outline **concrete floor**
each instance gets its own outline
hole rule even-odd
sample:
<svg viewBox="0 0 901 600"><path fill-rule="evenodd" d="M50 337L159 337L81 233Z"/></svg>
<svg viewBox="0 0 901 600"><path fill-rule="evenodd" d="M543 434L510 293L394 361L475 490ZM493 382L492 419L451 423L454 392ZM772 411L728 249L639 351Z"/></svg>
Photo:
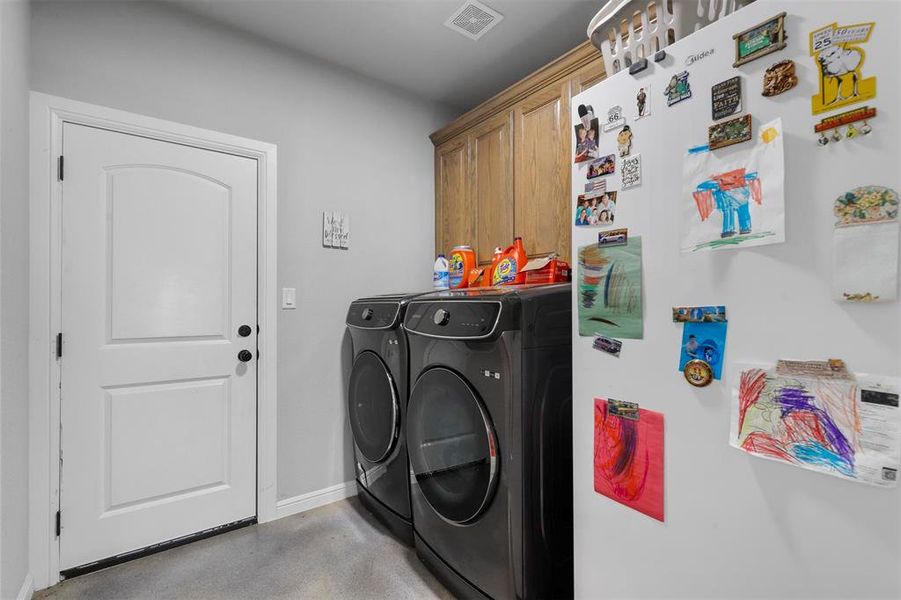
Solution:
<svg viewBox="0 0 901 600"><path fill-rule="evenodd" d="M402 544L386 533L374 517L365 510L355 497L262 525L251 526L69 580L35 594L35 598L59 600L82 598L119 600L132 599L272 599L276 598L383 599L449 599L453 598L418 560L413 549Z"/></svg>

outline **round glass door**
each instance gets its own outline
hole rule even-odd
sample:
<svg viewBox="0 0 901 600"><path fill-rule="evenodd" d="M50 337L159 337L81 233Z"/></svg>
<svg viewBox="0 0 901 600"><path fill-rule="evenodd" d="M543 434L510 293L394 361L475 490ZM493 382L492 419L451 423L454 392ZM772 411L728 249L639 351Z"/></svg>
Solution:
<svg viewBox="0 0 901 600"><path fill-rule="evenodd" d="M418 379L411 393L407 414L407 442L411 469L427 501L439 516L455 524L462 524L473 520L488 506L495 489L500 465L495 434L488 415L476 393L467 382L453 371L443 368L434 368L427 371Z"/></svg>
<svg viewBox="0 0 901 600"><path fill-rule="evenodd" d="M348 406L349 418L355 443L364 457L371 462L380 462L389 456L395 445L399 431L399 404L395 385L386 365L373 351L363 351L354 362L349 380Z"/></svg>

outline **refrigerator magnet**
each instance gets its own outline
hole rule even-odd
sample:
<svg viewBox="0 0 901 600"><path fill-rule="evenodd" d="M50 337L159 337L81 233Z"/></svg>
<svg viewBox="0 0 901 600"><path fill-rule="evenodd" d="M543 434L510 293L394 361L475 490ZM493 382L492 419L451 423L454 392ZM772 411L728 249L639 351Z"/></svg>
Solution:
<svg viewBox="0 0 901 600"><path fill-rule="evenodd" d="M636 95L636 114L635 119L637 120L650 115L651 111L650 101L651 97L650 92L650 86L645 86L641 87Z"/></svg>
<svg viewBox="0 0 901 600"><path fill-rule="evenodd" d="M750 140L752 137L752 116L749 114L709 126L708 131L708 145L710 150L714 150Z"/></svg>
<svg viewBox="0 0 901 600"><path fill-rule="evenodd" d="M797 85L798 81L795 71L795 62L789 59L778 62L768 67L764 73L762 96L769 97L779 95L793 88Z"/></svg>
<svg viewBox="0 0 901 600"><path fill-rule="evenodd" d="M625 125L626 121L623 115L623 107L618 105L610 108L608 112L607 122L603 126L603 130L607 132Z"/></svg>
<svg viewBox="0 0 901 600"><path fill-rule="evenodd" d="M673 76L663 93L667 100L667 105L672 106L684 100L691 98L692 94L689 81L689 72L686 70Z"/></svg>
<svg viewBox="0 0 901 600"><path fill-rule="evenodd" d="M834 23L811 32L809 51L815 62L819 72L818 93L811 97L812 114L817 114L874 98L876 94L876 76L864 77L862 71L865 59L865 51L861 46L868 41L876 22L869 22L850 25L840 26Z"/></svg>
<svg viewBox="0 0 901 600"><path fill-rule="evenodd" d="M697 359L687 362L684 368L683 374L686 381L693 386L698 387L704 387L710 384L713 379L713 373L709 364L702 360Z"/></svg>
<svg viewBox="0 0 901 600"><path fill-rule="evenodd" d="M633 135L630 126L625 124L617 135L618 153L620 157L625 157L629 155L631 148Z"/></svg>
<svg viewBox="0 0 901 600"><path fill-rule="evenodd" d="M786 13L783 12L749 29L733 35L735 43L735 59L734 68L776 51L781 50L787 46L784 24Z"/></svg>

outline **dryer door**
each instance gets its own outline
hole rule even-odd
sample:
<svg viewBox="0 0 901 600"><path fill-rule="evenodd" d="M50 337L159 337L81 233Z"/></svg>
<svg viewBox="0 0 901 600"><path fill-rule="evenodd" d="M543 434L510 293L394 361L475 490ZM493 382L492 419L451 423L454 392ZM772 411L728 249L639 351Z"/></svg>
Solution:
<svg viewBox="0 0 901 600"><path fill-rule="evenodd" d="M407 443L411 470L426 500L440 517L454 524L464 524L477 518L489 505L496 487L500 462L494 429L484 405L470 385L456 373L448 369L437 367L428 370L419 377L411 393L407 414Z"/></svg>
<svg viewBox="0 0 901 600"><path fill-rule="evenodd" d="M363 457L374 463L382 462L390 455L396 444L399 435L400 415L399 399L394 381L386 365L377 354L371 351L363 351L354 361L349 382L348 405L348 413L354 440Z"/></svg>

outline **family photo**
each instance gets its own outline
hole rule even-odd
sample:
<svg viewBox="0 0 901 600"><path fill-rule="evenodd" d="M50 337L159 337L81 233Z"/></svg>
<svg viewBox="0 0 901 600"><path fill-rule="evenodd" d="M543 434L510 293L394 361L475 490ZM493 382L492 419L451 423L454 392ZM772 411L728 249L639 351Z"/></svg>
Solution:
<svg viewBox="0 0 901 600"><path fill-rule="evenodd" d="M575 225L579 227L586 227L612 225L614 223L616 204L616 192L605 192L599 195L593 196L589 194L578 195L575 219Z"/></svg>

